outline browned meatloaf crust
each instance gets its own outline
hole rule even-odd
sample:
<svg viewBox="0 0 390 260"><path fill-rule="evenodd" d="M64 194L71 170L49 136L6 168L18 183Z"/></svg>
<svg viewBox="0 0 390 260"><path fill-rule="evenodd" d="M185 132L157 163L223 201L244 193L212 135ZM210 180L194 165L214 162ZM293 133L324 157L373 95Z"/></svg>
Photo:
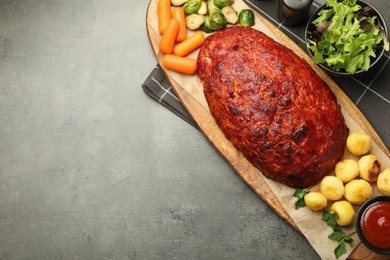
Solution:
<svg viewBox="0 0 390 260"><path fill-rule="evenodd" d="M344 152L348 131L340 108L333 93L305 61L284 46L276 42L261 32L254 29L235 26L217 32L207 38L198 55L198 73L203 83L205 96L215 120L226 136L243 155L267 177L292 187L308 187L318 182L331 171Z"/></svg>

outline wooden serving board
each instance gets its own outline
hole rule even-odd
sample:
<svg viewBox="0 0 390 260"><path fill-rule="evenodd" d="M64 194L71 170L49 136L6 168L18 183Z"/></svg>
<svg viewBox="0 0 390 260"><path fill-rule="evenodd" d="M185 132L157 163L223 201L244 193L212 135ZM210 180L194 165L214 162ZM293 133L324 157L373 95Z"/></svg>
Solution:
<svg viewBox="0 0 390 260"><path fill-rule="evenodd" d="M277 195L277 191L271 188L266 178L226 139L224 135L215 122L210 112L206 101L203 95L203 87L197 75L189 76L180 74L167 70L163 66L164 73L172 87L193 120L198 124L199 128L213 145L229 163L235 171L247 184L260 197L275 211L284 219L299 231L301 231L299 227L280 202ZM275 26L255 11L256 17L256 23L255 28L265 33L272 38L286 46L292 50L299 56L305 59L313 68L316 72L329 86L336 95L338 102L341 106L349 128L352 130L362 130L369 134L373 139L376 151L381 154L382 164L390 167L390 155L389 151L370 124L361 112L348 97L326 73L313 64L309 56L294 42L283 33ZM159 43L162 35L158 32L157 5L158 0L151 0L147 10L146 25L149 39L153 50L160 64L162 59L163 55L159 50ZM349 256L348 259L386 259L382 256L374 253L366 248L363 244L359 244ZM250 8L241 0L235 0L234 7L238 10L245 8ZM189 55L196 59L197 51Z"/></svg>

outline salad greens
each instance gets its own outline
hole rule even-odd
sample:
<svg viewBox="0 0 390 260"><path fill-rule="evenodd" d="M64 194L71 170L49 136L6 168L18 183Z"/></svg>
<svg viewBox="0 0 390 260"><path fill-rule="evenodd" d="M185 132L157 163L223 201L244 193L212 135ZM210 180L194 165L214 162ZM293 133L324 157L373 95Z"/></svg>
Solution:
<svg viewBox="0 0 390 260"><path fill-rule="evenodd" d="M369 6L363 7L356 3L358 0L326 0L326 7L318 13L318 16L312 23L316 28L307 43L308 47L313 53L313 62L316 64L322 64L336 71L344 70L352 74L361 69L367 71L371 63L370 59L376 57L375 51L381 44L387 52L389 49L389 43L383 27L379 23L377 15L374 9Z"/></svg>

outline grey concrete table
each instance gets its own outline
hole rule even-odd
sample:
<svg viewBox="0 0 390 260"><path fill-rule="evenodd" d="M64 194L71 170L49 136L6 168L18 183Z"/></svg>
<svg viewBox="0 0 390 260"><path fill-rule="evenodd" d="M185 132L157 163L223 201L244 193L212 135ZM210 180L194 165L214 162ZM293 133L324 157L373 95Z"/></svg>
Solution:
<svg viewBox="0 0 390 260"><path fill-rule="evenodd" d="M141 85L156 63L145 29L145 15L148 1L122 0L0 0L0 259L287 259L314 259L319 258L305 238L281 219L246 186L200 132L149 98L141 89Z"/></svg>

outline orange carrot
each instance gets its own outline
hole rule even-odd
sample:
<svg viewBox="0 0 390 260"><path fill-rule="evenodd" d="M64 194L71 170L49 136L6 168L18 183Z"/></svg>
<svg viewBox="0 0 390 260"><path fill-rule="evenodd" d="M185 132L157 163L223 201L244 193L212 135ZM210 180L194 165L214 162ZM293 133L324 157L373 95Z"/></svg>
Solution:
<svg viewBox="0 0 390 260"><path fill-rule="evenodd" d="M180 26L179 22L175 19L172 18L164 32L160 41L160 50L165 54L169 54L173 52L173 49L175 44L175 40L179 31L180 27Z"/></svg>
<svg viewBox="0 0 390 260"><path fill-rule="evenodd" d="M158 18L159 28L160 34L163 34L171 18L171 11L170 0L159 0L157 7Z"/></svg>
<svg viewBox="0 0 390 260"><path fill-rule="evenodd" d="M185 56L202 45L204 44L205 38L204 34L201 32L196 32L185 40L174 47L174 51L175 55L180 56Z"/></svg>
<svg viewBox="0 0 390 260"><path fill-rule="evenodd" d="M168 54L163 57L162 63L167 69L175 71L180 73L192 75L193 74L197 71L197 61L194 59L185 57L181 57L170 54Z"/></svg>
<svg viewBox="0 0 390 260"><path fill-rule="evenodd" d="M172 18L176 19L179 23L180 25L180 29L178 34L176 38L176 42L180 42L179 43L183 41L187 38L187 29L186 25L184 9L180 7L176 7L172 9Z"/></svg>

